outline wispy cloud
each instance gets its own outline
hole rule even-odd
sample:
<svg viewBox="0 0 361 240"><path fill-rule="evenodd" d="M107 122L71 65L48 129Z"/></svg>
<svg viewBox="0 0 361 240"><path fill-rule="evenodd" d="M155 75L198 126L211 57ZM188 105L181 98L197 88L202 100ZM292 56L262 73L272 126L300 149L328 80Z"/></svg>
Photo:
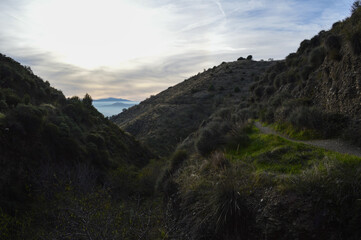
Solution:
<svg viewBox="0 0 361 240"><path fill-rule="evenodd" d="M289 53L297 50L299 43L306 38L310 38L321 30L330 28L333 23L346 17L353 0L277 0L273 1L259 0L131 0L127 1L105 0L101 2L93 0L1 0L0 5L0 51L33 68L34 72L64 92L67 96L78 95L82 96L88 91L94 98L112 96L141 100L183 80L203 70L225 61L232 61L241 56L253 55L256 59L283 58Z"/></svg>

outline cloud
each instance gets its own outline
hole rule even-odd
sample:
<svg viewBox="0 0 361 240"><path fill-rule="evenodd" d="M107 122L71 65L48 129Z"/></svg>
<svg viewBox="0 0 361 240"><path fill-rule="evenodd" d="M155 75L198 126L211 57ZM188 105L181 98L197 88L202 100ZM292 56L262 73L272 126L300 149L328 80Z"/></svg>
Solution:
<svg viewBox="0 0 361 240"><path fill-rule="evenodd" d="M264 0L142 0L124 1L106 0L101 2L90 0L80 0L75 4L69 0L34 0L30 1L20 0L1 0L0 5L0 52L10 56L23 64L31 66L34 72L61 90L68 96L77 95L82 96L87 92L95 98L112 96L140 100L163 90L197 73L226 61L234 61L240 56L253 55L255 59L280 59L297 50L300 42L306 38L310 38L321 30L330 28L334 22L342 19L349 15L349 8L354 0L276 0L271 2ZM76 9L84 3L88 8Z"/></svg>

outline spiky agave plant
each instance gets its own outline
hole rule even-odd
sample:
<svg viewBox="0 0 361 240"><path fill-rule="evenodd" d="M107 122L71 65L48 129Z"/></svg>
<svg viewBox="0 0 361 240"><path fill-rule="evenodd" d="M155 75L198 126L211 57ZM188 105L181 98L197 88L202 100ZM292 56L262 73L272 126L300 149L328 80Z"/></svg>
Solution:
<svg viewBox="0 0 361 240"><path fill-rule="evenodd" d="M220 183L215 190L215 193L210 202L214 208L213 213L213 223L215 226L216 235L221 236L222 239L246 239L247 237L248 227L251 221L252 217L251 211L247 207L246 200L239 188L235 180L231 179L227 179Z"/></svg>

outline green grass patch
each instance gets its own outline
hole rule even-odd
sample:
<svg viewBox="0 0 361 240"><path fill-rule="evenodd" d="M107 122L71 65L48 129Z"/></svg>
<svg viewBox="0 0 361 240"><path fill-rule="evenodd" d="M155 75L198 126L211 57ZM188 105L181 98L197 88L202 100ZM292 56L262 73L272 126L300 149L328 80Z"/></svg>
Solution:
<svg viewBox="0 0 361 240"><path fill-rule="evenodd" d="M233 163L240 161L244 161L253 165L257 171L267 171L279 174L298 174L316 164L322 163L326 159L337 159L341 164L354 165L356 166L361 164L361 158L344 154L329 151L301 143L292 142L284 138L270 134L270 135L260 133L258 129L253 128L253 132L249 134L249 143L245 146L236 149L228 150L226 153L227 158Z"/></svg>
<svg viewBox="0 0 361 240"><path fill-rule="evenodd" d="M274 123L270 125L268 125L268 126L279 132L288 136L291 138L298 140L309 140L318 139L322 138L321 134L319 134L316 130L310 129L299 129L289 123Z"/></svg>

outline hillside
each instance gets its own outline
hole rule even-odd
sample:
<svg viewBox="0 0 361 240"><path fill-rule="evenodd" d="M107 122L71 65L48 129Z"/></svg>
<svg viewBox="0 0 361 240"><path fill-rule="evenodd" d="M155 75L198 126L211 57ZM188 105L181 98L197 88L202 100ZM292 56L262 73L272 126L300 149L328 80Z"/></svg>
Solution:
<svg viewBox="0 0 361 240"><path fill-rule="evenodd" d="M168 155L174 151L176 145L186 138L191 133L198 129L202 122L208 119L208 117L216 111L222 108L228 108L247 105L246 100L249 94L249 87L266 68L275 64L275 62L259 62L243 59L238 61L227 63L223 63L188 79L148 99L120 114L111 118L112 121L144 143L161 155Z"/></svg>
<svg viewBox="0 0 361 240"><path fill-rule="evenodd" d="M32 73L31 69L22 65L0 54L0 239L170 239L174 240L305 239L327 240L332 239L346 239L357 240L361 238L361 166L360 149L352 145L357 154L332 147L322 148L318 143L326 141L330 147L339 142L361 146L361 70L361 8L360 1L350 17L333 25L332 29L321 32L311 39L302 41L298 50L281 61L253 61L249 58L216 66L186 80L109 119L96 111L88 94L82 99L76 97L68 98ZM152 152L162 157L157 158Z"/></svg>
<svg viewBox="0 0 361 240"><path fill-rule="evenodd" d="M308 130L315 132L315 137L341 137L360 145L360 141L361 97L360 85L361 81L361 12L359 8L354 11L352 16L340 22L335 23L330 31L322 31L311 39L303 41L297 51L287 56L285 60L268 69L266 73L252 87L253 95L251 101L258 104L258 109L261 119L270 123L279 123L285 125L291 125L299 131Z"/></svg>
<svg viewBox="0 0 361 240"><path fill-rule="evenodd" d="M116 200L122 199L126 201L134 194L151 194L152 188L138 186L138 181L147 183L147 179L151 176L149 164L154 155L131 136L125 133L96 110L92 105L92 98L87 94L82 100L77 97L65 98L61 91L55 89L34 74L29 67L24 67L7 56L0 55L0 191L0 239L64 239L64 234L77 234L78 230L67 224L72 216L78 216L80 221L81 214L99 214L90 209L86 212L81 212L94 200L99 208L104 211ZM105 222L97 215L93 215L96 225L92 226L92 230ZM75 212L64 213L65 206L72 208ZM112 212L119 214L120 208L113 207ZM93 234L102 234L105 232L99 231ZM147 174L143 173L141 169L146 169ZM143 175L138 179L138 173Z"/></svg>
<svg viewBox="0 0 361 240"><path fill-rule="evenodd" d="M343 138L351 142L361 144L360 106L361 94L359 90L361 42L361 8L356 8L351 17L337 23L328 31L322 31L312 39L303 41L296 53L290 54L285 60L274 62L258 62L243 60L223 64L191 78L147 100L111 119L162 155L170 155L158 179L157 188L164 196L167 239L360 239L361 157L343 154L337 149L319 148L312 140L317 139L329 143L339 142L337 138ZM269 128L269 133L259 130ZM265 124L269 127L256 127Z"/></svg>

